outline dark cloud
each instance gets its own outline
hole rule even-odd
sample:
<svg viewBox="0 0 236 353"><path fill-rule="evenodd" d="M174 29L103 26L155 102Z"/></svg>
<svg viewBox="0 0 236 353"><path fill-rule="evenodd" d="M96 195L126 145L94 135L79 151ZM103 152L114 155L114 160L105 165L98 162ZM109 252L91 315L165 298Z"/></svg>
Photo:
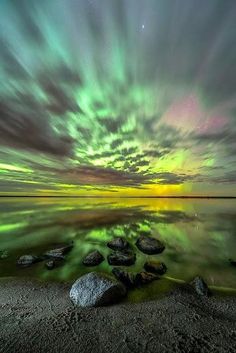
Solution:
<svg viewBox="0 0 236 353"><path fill-rule="evenodd" d="M98 167L90 165L79 166L69 169L58 169L44 168L44 169L53 173L58 177L62 177L69 182L73 182L73 184L83 185L104 185L123 186L127 186L139 188L145 188L145 185L150 184L171 185L175 185L182 184L185 182L200 181L202 176L199 174L191 175L170 173L166 172L156 173L147 173L137 172L139 168L135 165L132 165L127 162L124 165L123 170L119 170L112 168L106 168Z"/></svg>
<svg viewBox="0 0 236 353"><path fill-rule="evenodd" d="M236 130L232 129L233 128L229 128L216 132L209 132L201 134L193 134L193 135L189 137L200 143L216 143L235 144L236 142Z"/></svg>
<svg viewBox="0 0 236 353"><path fill-rule="evenodd" d="M144 181L145 183L145 178L140 174L132 174L117 170L109 168L104 168L92 166L78 166L77 168L64 170L62 171L58 171L59 175L60 175L67 179L79 184L96 185L105 185L126 186L134 186L139 187Z"/></svg>
<svg viewBox="0 0 236 353"><path fill-rule="evenodd" d="M118 139L113 140L110 146L112 148L110 149L115 149L123 144L124 141L122 139L118 138Z"/></svg>
<svg viewBox="0 0 236 353"><path fill-rule="evenodd" d="M158 158L160 158L164 156L170 152L170 150L163 150L161 151L157 149L158 150L149 149L151 150L144 150L143 157Z"/></svg>
<svg viewBox="0 0 236 353"><path fill-rule="evenodd" d="M124 119L122 119L116 118L118 119L110 118L104 118L100 120L101 125L106 127L106 130L111 133L117 133L122 125Z"/></svg>
<svg viewBox="0 0 236 353"><path fill-rule="evenodd" d="M122 155L126 157L130 156L128 155L132 155L139 149L136 147L130 147L128 148L124 148L119 151L121 154Z"/></svg>
<svg viewBox="0 0 236 353"><path fill-rule="evenodd" d="M135 163L135 166L141 167L146 166L148 166L150 162L146 160L139 160L139 161Z"/></svg>
<svg viewBox="0 0 236 353"><path fill-rule="evenodd" d="M234 158L236 154L236 131L233 125L232 125L220 131L214 132L209 132L202 134L194 133L189 136L189 141L191 141L197 145L202 145L205 149L207 144L211 144L215 146L219 146L220 150L225 153L227 157L232 157Z"/></svg>
<svg viewBox="0 0 236 353"><path fill-rule="evenodd" d="M232 184L236 183L236 170L232 171L226 172L224 174L219 176L215 177L212 178L212 182L217 183L232 183Z"/></svg>
<svg viewBox="0 0 236 353"><path fill-rule="evenodd" d="M193 176L191 176L183 174L178 174L170 172L162 172L160 173L156 173L152 175L152 178L157 180L157 183L160 184L172 184L176 185L178 184L182 184L185 182L191 181L193 180Z"/></svg>
<svg viewBox="0 0 236 353"><path fill-rule="evenodd" d="M81 113L82 111L73 98L68 96L68 95L65 90L61 87L59 82L41 78L41 87L46 95L47 95L49 101L45 108L49 110L49 111L57 115L63 115L67 112L79 112Z"/></svg>
<svg viewBox="0 0 236 353"><path fill-rule="evenodd" d="M72 151L73 139L68 136L56 136L48 122L47 116L40 110L35 112L31 110L27 111L23 111L21 105L21 100L15 106L10 102L1 102L0 107L0 141L1 145L4 145L18 148L30 151L33 150L40 152L47 153L59 156L67 156L71 155ZM30 102L31 106L32 102Z"/></svg>

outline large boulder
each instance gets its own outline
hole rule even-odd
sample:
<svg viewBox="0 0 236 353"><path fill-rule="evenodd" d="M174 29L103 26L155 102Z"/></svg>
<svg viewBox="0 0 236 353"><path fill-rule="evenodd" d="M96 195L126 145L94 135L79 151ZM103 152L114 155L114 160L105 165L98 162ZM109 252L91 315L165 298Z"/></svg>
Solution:
<svg viewBox="0 0 236 353"><path fill-rule="evenodd" d="M152 237L141 236L137 239L136 243L136 247L137 246L139 250L146 254L153 255L151 254L156 254L160 253L164 251L165 247L162 243L162 242L157 239Z"/></svg>
<svg viewBox="0 0 236 353"><path fill-rule="evenodd" d="M210 296L211 293L210 290L204 280L199 276L198 276L194 278L193 281L190 282L190 284L198 295L205 296Z"/></svg>
<svg viewBox="0 0 236 353"><path fill-rule="evenodd" d="M109 264L113 266L130 266L134 264L136 260L136 254L129 250L125 250L127 251L120 251L112 252L112 253L108 255L107 259Z"/></svg>
<svg viewBox="0 0 236 353"><path fill-rule="evenodd" d="M103 256L99 251L95 250L87 255L82 261L83 265L88 266L96 266L100 264L100 263L104 261L104 257Z"/></svg>
<svg viewBox="0 0 236 353"><path fill-rule="evenodd" d="M102 306L118 302L126 295L126 289L123 284L112 277L101 273L91 272L79 278L72 286L70 292L70 298L74 304L83 307L93 307Z"/></svg>
<svg viewBox="0 0 236 353"><path fill-rule="evenodd" d="M124 239L120 237L118 237L112 240L107 243L107 246L113 250L124 250L128 248L129 247L129 243Z"/></svg>
<svg viewBox="0 0 236 353"><path fill-rule="evenodd" d="M144 268L147 272L151 272L159 275L163 275L167 270L167 268L165 264L161 262L155 260L151 260L146 262L145 261Z"/></svg>
<svg viewBox="0 0 236 353"><path fill-rule="evenodd" d="M42 260L43 259L39 257L34 255L22 255L19 259L18 257L17 264L18 266L25 267L31 266L33 264L38 262Z"/></svg>

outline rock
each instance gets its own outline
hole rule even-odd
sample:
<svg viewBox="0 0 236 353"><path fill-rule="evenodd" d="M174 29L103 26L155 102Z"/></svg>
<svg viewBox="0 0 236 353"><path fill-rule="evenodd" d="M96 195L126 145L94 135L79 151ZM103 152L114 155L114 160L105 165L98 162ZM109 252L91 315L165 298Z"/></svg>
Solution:
<svg viewBox="0 0 236 353"><path fill-rule="evenodd" d="M120 237L118 237L112 240L107 243L107 246L113 250L124 250L128 248L129 246L128 242L124 239Z"/></svg>
<svg viewBox="0 0 236 353"><path fill-rule="evenodd" d="M9 257L9 254L7 250L0 250L0 260L1 260L5 259Z"/></svg>
<svg viewBox="0 0 236 353"><path fill-rule="evenodd" d="M51 270L55 268L56 266L56 264L54 260L49 260L49 261L45 263L45 267L49 270Z"/></svg>
<svg viewBox="0 0 236 353"><path fill-rule="evenodd" d="M135 282L137 286L142 285L150 283L155 280L160 279L160 277L158 275L144 271L143 271L139 273L138 272L135 278Z"/></svg>
<svg viewBox="0 0 236 353"><path fill-rule="evenodd" d="M128 288L131 288L135 286L135 274L131 273L132 272L123 271L122 269L118 268L113 268L112 271L113 275L120 281Z"/></svg>
<svg viewBox="0 0 236 353"><path fill-rule="evenodd" d="M208 296L210 295L210 291L207 285L204 280L201 277L197 276L199 277L195 277L194 280L189 284L192 286L196 293L202 296Z"/></svg>
<svg viewBox="0 0 236 353"><path fill-rule="evenodd" d="M44 254L46 257L53 258L59 258L64 259L64 255L65 255L70 251L71 251L73 247L73 243L69 243L71 244L64 245L60 245L57 247L53 249L48 251Z"/></svg>
<svg viewBox="0 0 236 353"><path fill-rule="evenodd" d="M24 255L20 257L17 261L17 265L21 266L22 267L27 267L42 260L43 259L37 256L31 255Z"/></svg>
<svg viewBox="0 0 236 353"><path fill-rule="evenodd" d="M62 265L64 263L60 260L63 260L59 258L60 259L52 259L48 261L45 263L45 267L49 270L52 270Z"/></svg>
<svg viewBox="0 0 236 353"><path fill-rule="evenodd" d="M126 295L126 289L123 284L119 282L111 276L95 272L91 272L79 278L72 286L70 293L70 298L74 304L83 307L93 307L102 306L118 302Z"/></svg>
<svg viewBox="0 0 236 353"><path fill-rule="evenodd" d="M148 272L154 273L156 274L163 275L167 270L167 268L165 264L161 262L153 260L149 260L151 261L147 261L144 265L144 269Z"/></svg>
<svg viewBox="0 0 236 353"><path fill-rule="evenodd" d="M230 264L235 267L236 267L236 260L229 259Z"/></svg>
<svg viewBox="0 0 236 353"><path fill-rule="evenodd" d="M88 266L96 266L103 262L104 258L102 254L98 251L97 250L88 254L83 260L83 265Z"/></svg>
<svg viewBox="0 0 236 353"><path fill-rule="evenodd" d="M140 236L136 242L136 246L137 246L139 250L146 254L157 254L163 252L163 251L165 248L165 246L159 240L152 237L148 237Z"/></svg>
<svg viewBox="0 0 236 353"><path fill-rule="evenodd" d="M115 266L129 266L134 264L136 260L136 254L131 251L127 250L125 251L117 251L112 253L108 255L107 259L109 264Z"/></svg>

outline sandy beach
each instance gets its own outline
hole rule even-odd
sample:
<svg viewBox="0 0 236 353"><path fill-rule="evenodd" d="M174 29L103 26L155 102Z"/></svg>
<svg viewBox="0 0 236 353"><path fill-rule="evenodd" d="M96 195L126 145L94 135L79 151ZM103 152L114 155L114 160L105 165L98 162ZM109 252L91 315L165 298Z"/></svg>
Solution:
<svg viewBox="0 0 236 353"><path fill-rule="evenodd" d="M122 303L108 307L92 308L75 308L68 297L70 284L42 283L30 280L20 280L12 278L6 278L0 280L0 328L1 353L17 353L21 352L80 353L126 353L130 352L141 353L146 352L207 353L211 352L228 353L236 351L236 297L218 297L202 298L182 286L159 299L140 303Z"/></svg>

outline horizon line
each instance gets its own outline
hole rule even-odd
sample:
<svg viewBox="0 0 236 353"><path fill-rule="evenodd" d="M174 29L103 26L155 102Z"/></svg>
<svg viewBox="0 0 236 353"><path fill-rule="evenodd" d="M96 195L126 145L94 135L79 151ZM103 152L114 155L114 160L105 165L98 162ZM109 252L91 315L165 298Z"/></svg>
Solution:
<svg viewBox="0 0 236 353"><path fill-rule="evenodd" d="M15 197L24 198L86 198L84 199L93 198L123 198L127 199L131 198L132 199L134 198L141 199L145 198L156 199L170 198L177 199L236 199L236 196L213 196L207 195L203 196L197 195L189 196L191 195L172 196L168 195L164 196L93 196L86 196L66 195L0 195L0 198L11 198Z"/></svg>

